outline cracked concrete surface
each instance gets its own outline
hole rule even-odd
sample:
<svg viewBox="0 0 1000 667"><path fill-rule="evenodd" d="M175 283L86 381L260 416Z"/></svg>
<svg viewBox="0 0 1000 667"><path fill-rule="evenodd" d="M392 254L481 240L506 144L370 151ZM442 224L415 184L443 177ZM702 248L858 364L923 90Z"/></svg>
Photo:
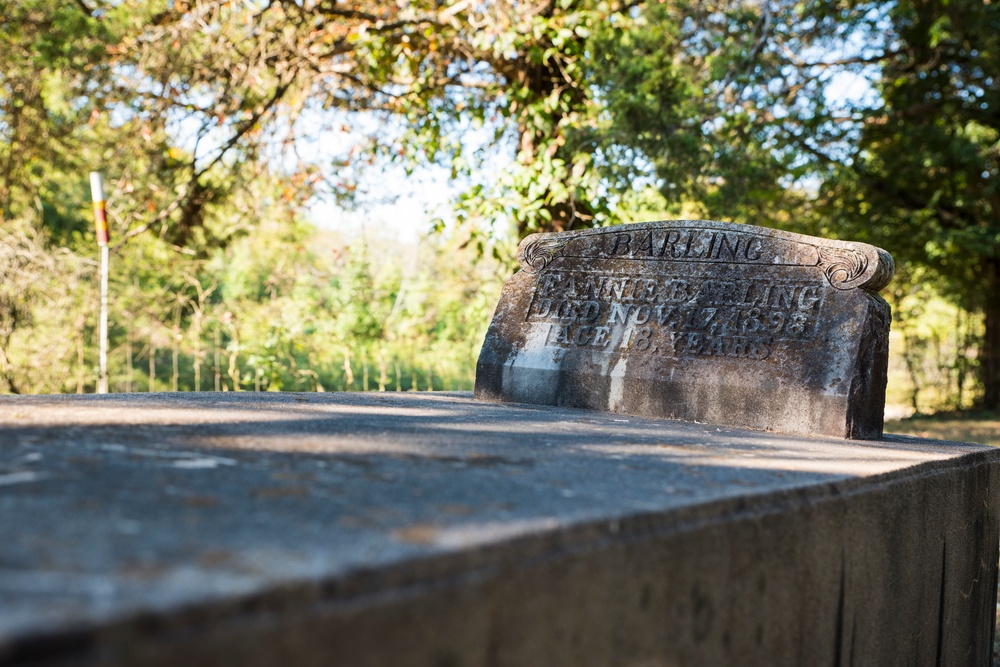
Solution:
<svg viewBox="0 0 1000 667"><path fill-rule="evenodd" d="M995 599L998 452L983 446L891 436L877 442L811 438L558 408L476 402L466 393L268 394L247 393L2 397L0 409L0 664L169 664L183 655L188 664L294 664L497 665L724 664L738 655L742 664L815 664L814 657L869 665L894 652L917 664L982 650L987 665Z"/></svg>

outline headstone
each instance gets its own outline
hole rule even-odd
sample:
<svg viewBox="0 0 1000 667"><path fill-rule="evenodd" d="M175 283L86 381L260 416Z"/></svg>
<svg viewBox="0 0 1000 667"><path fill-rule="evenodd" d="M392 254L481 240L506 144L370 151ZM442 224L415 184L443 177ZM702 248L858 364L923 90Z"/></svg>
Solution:
<svg viewBox="0 0 1000 667"><path fill-rule="evenodd" d="M527 236L517 249L521 269L505 285L478 361L475 394L479 400L556 405L803 434L821 434L872 440L882 435L891 309L877 293L893 278L893 260L886 251L867 244L824 239L749 225L709 221L669 221Z"/></svg>

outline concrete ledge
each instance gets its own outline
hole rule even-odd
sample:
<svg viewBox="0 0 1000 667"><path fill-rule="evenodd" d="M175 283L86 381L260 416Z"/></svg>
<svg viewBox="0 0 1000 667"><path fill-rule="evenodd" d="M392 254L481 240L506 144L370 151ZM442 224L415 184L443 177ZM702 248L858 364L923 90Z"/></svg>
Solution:
<svg viewBox="0 0 1000 667"><path fill-rule="evenodd" d="M90 665L616 665L989 664L995 605L998 532L998 451L980 446L900 437L871 442L790 436L565 409L476 403L466 394L165 394L94 397L4 397L0 408L0 663Z"/></svg>

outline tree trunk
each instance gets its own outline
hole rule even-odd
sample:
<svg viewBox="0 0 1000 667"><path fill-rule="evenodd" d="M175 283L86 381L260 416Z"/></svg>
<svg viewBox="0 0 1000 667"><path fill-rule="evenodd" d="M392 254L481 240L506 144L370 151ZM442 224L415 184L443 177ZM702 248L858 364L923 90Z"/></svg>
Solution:
<svg viewBox="0 0 1000 667"><path fill-rule="evenodd" d="M201 370L203 351L202 352L201 329L201 315L202 311L199 304L199 308L194 315L192 324L193 330L192 338L194 347L194 372L195 392L201 392Z"/></svg>
<svg viewBox="0 0 1000 667"><path fill-rule="evenodd" d="M917 370L916 362L912 350L911 337L905 329L902 336L904 349L903 352L903 357L912 385L910 396L911 405L913 409L913 414L919 414L919 402L920 380Z"/></svg>
<svg viewBox="0 0 1000 667"><path fill-rule="evenodd" d="M178 344L176 341L177 336L175 334L175 341L172 348L172 368L171 385L173 393L179 391L179 349Z"/></svg>
<svg viewBox="0 0 1000 667"><path fill-rule="evenodd" d="M83 321L78 322L77 341L77 383L76 394L83 394L85 390L85 380L84 376L85 370L85 343L83 325Z"/></svg>
<svg viewBox="0 0 1000 667"><path fill-rule="evenodd" d="M232 382L233 391L237 392L242 391L241 386L240 370L238 364L239 342L235 335L232 341L232 349L229 355L229 359L228 374Z"/></svg>
<svg viewBox="0 0 1000 667"><path fill-rule="evenodd" d="M148 361L149 365L149 392L155 392L156 362L156 347L151 341L149 349L149 357Z"/></svg>
<svg viewBox="0 0 1000 667"><path fill-rule="evenodd" d="M380 392L384 392L388 381L386 364L383 350L380 348L377 354L377 358L379 370L379 376L378 383Z"/></svg>
<svg viewBox="0 0 1000 667"><path fill-rule="evenodd" d="M956 309L955 334L955 355L954 366L956 374L956 409L961 411L964 401L964 382L965 366L966 362L965 351L966 336L963 329L962 322L963 309L959 305Z"/></svg>
<svg viewBox="0 0 1000 667"><path fill-rule="evenodd" d="M343 367L344 371L345 391L351 391L354 380L354 375L351 366L351 353L350 348L345 348L345 354Z"/></svg>
<svg viewBox="0 0 1000 667"><path fill-rule="evenodd" d="M181 338L180 329L180 302L178 301L175 306L173 333L172 348L172 367L171 386L173 393L179 390L179 350Z"/></svg>
<svg viewBox="0 0 1000 667"><path fill-rule="evenodd" d="M128 326L126 336L126 354L127 368L126 393L132 393L133 369L132 337L131 335L131 326Z"/></svg>
<svg viewBox="0 0 1000 667"><path fill-rule="evenodd" d="M369 391L369 369L368 365L367 352L363 346L362 351L363 382L362 387L365 392Z"/></svg>
<svg viewBox="0 0 1000 667"><path fill-rule="evenodd" d="M985 290L986 302L984 307L985 319L985 332L981 358L982 362L981 370L984 389L983 407L992 410L1000 409L1000 259L995 258L986 260Z"/></svg>
<svg viewBox="0 0 1000 667"><path fill-rule="evenodd" d="M214 364L213 369L215 385L214 386L215 391L218 392L222 390L221 369L221 334L218 323L216 324L214 334Z"/></svg>

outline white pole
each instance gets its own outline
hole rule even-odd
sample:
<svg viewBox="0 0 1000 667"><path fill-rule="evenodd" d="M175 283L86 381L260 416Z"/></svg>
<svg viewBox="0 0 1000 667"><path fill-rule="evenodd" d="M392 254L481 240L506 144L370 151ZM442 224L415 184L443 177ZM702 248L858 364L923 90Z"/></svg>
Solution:
<svg viewBox="0 0 1000 667"><path fill-rule="evenodd" d="M109 233L106 214L102 173L96 172L91 172L90 177L98 243L100 250L100 304L99 327L99 374L97 390L99 394L108 394L107 351L108 325L108 309Z"/></svg>
<svg viewBox="0 0 1000 667"><path fill-rule="evenodd" d="M100 314L99 337L99 369L98 393L103 394L108 393L107 350L108 346L108 284L109 262L109 249L107 245L100 245Z"/></svg>

